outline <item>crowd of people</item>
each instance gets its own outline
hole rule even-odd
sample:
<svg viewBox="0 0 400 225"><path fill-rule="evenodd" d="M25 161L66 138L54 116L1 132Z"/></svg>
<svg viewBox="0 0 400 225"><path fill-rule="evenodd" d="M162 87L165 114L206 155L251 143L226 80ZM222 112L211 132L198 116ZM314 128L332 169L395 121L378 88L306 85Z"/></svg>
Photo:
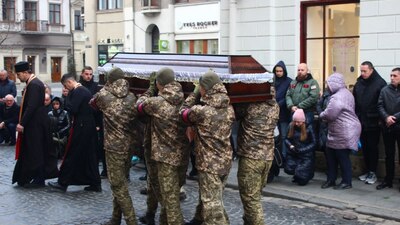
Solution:
<svg viewBox="0 0 400 225"><path fill-rule="evenodd" d="M20 62L15 65L15 71L19 80L26 83L19 107L15 100L16 92L15 83L7 78L7 71L0 71L0 141L16 146L16 163L11 183L26 188L44 187L46 179L57 178L56 182L47 182L50 187L65 192L70 185L85 185L85 191L102 192L101 177L108 178L113 195L113 210L111 219L106 224L120 224L123 217L128 225L137 224L134 206L128 188L129 172L133 152L138 149L144 149L143 155L147 169L147 212L138 219L145 224L154 224L158 203L160 207L160 224L182 224L189 225L212 224L229 224L229 219L224 209L222 198L225 184L231 168L233 156L232 125L236 120L238 124L237 144L235 156L238 160L238 185L244 211L243 220L245 225L265 224L261 201L261 191L266 184L269 171L273 163L276 140L274 133L276 126L279 131L279 152L282 156L284 172L293 176L292 182L298 185L306 185L314 177L315 151L319 149L324 151L327 165L327 179L320 187L340 190L352 188L352 169L350 157L351 152L362 150L367 171L358 178L368 184L374 184L377 180L376 175L379 137L382 132L385 149L386 177L376 188L380 189L393 187L396 144L400 147L400 101L398 87L400 83L400 68L394 68L390 75L391 82L388 86L369 61L363 62L360 67L361 73L352 92L347 88L342 74L334 73L327 78L324 94L304 63L298 64L297 75L293 80L289 78L285 63L280 60L273 69L274 85L271 92L275 98L262 102L231 104L227 91L218 75L211 70L201 76L192 93L185 99L180 82L176 82L174 70L163 68L149 75L149 89L138 97L129 91L129 84L120 68L115 67L107 73L105 85L100 89L97 83L93 81L93 68L84 67L79 80L72 74L63 75L61 81L63 88L62 97L52 96L51 89L31 73L28 62ZM184 221L180 205L180 193L186 179L190 157L196 174L189 173L190 177L196 176L199 186L199 199L194 217L188 222ZM336 183L340 167L341 181ZM103 170L99 173L99 161Z"/></svg>

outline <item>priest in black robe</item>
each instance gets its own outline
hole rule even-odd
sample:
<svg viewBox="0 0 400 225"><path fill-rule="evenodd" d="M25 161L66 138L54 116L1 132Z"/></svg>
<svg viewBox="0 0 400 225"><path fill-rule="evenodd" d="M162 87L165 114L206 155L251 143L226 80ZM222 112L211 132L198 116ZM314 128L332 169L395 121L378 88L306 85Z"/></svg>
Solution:
<svg viewBox="0 0 400 225"><path fill-rule="evenodd" d="M15 71L19 80L26 83L22 99L20 110L19 119L16 129L18 133L16 148L16 157L17 161L15 167L12 179L12 184L16 183L20 186L27 188L45 187L44 180L56 177L58 174L56 153L52 147L52 139L50 129L50 121L46 109L44 105L45 89L44 85L35 75L31 73L28 62L21 61L15 64Z"/></svg>
<svg viewBox="0 0 400 225"><path fill-rule="evenodd" d="M59 177L57 182L48 182L49 186L66 192L68 185L89 185L83 190L99 192L101 191L101 182L98 167L96 145L97 137L95 119L93 114L93 110L89 104L92 95L89 90L76 81L74 75L70 74L64 74L61 80L62 85L69 90L68 101L69 112L72 118L72 126L64 157L61 165Z"/></svg>

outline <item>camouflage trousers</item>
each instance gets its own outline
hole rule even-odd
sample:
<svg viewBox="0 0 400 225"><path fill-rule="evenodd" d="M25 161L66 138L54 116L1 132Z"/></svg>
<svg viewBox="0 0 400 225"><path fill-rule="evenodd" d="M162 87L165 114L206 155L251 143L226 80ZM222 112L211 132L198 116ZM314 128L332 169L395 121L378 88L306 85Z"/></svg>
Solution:
<svg viewBox="0 0 400 225"><path fill-rule="evenodd" d="M185 180L187 166L175 166L161 162L157 162L158 178L161 196L161 206L160 221L160 225L183 225L184 223L183 217L180 205L180 201L179 196L181 186L184 184Z"/></svg>
<svg viewBox="0 0 400 225"><path fill-rule="evenodd" d="M222 197L225 185L228 175L221 176L221 175L212 174L201 171L199 171L199 202L196 208L194 219L201 221L203 221L202 225L228 225L230 224L228 216L224 208L223 201Z"/></svg>
<svg viewBox="0 0 400 225"><path fill-rule="evenodd" d="M266 184L269 170L273 161L257 160L244 157L240 157L239 160L237 176L240 195L243 204L244 212L243 221L244 219L244 225L264 225L264 215L262 206L261 201L261 193L263 188Z"/></svg>
<svg viewBox="0 0 400 225"><path fill-rule="evenodd" d="M152 159L150 155L152 153L150 152L151 146L146 146L149 148L145 148L145 152L144 154L146 162L147 172L147 197L146 202L147 206L147 210L146 214L152 217L156 214L159 201L159 199L161 200L160 190L157 172L157 162Z"/></svg>
<svg viewBox="0 0 400 225"><path fill-rule="evenodd" d="M128 190L127 173L127 162L129 158L129 154L119 154L106 151L106 161L108 169L107 173L111 188L113 196L113 211L112 216L113 220L117 220L120 221L123 213L127 225L136 225L136 219L135 212L130 195Z"/></svg>

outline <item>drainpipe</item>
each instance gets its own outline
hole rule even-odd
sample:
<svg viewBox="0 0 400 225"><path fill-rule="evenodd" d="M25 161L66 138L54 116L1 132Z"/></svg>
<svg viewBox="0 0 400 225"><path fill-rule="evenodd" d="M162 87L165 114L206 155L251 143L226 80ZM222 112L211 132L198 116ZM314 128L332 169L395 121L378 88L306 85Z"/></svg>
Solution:
<svg viewBox="0 0 400 225"><path fill-rule="evenodd" d="M236 54L236 38L237 40L236 33L236 25L237 7L237 0L230 0L229 11L229 54L232 55Z"/></svg>

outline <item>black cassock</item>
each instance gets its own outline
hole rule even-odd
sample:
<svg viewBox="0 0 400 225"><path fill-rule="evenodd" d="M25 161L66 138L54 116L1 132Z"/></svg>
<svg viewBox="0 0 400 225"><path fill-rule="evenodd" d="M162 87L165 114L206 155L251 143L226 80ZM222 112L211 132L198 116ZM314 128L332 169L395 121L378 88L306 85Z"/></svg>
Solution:
<svg viewBox="0 0 400 225"><path fill-rule="evenodd" d="M52 139L50 129L50 121L44 104L45 88L43 83L39 79L35 78L26 86L24 99L22 107L22 115L20 123L24 128L23 135L18 158L15 167L12 180L13 185L16 181L20 185L24 185L31 182L34 179L43 180L57 177L58 173L57 164L57 156L52 144Z"/></svg>
<svg viewBox="0 0 400 225"><path fill-rule="evenodd" d="M92 97L92 95L88 89L82 86L80 86L69 92L68 98L68 106L72 120L72 125L65 155L60 168L60 174L58 179L58 183L65 186L70 185L90 185L99 186L101 183L98 166L98 161L96 153L96 147L97 135L95 123L94 112L92 108L90 107L89 102Z"/></svg>

